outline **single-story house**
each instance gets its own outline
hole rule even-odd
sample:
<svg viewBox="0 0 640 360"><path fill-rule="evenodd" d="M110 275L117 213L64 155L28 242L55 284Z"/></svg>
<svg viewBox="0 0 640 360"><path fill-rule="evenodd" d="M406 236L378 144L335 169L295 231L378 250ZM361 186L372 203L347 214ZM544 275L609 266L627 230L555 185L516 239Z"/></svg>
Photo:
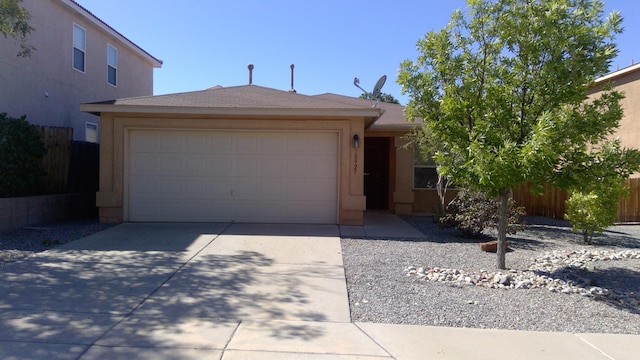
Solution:
<svg viewBox="0 0 640 360"><path fill-rule="evenodd" d="M164 95L128 98L82 105L80 110L100 116L100 183L96 201L101 221L240 222L362 224L364 211L371 209L388 210L397 214L432 211L437 205L437 196L428 178L435 174L434 165L414 163L413 151L405 146L407 142L404 138L413 125L405 120L402 105L381 103L373 107L373 101L332 94L311 96L249 84L232 87L215 87L200 91Z"/></svg>

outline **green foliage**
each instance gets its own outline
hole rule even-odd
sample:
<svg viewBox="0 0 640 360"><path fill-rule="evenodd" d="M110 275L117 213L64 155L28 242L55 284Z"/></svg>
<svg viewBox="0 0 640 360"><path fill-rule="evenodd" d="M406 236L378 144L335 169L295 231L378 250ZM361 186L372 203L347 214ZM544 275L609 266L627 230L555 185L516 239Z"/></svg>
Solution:
<svg viewBox="0 0 640 360"><path fill-rule="evenodd" d="M17 56L22 57L29 57L36 48L27 43L30 34L34 29L28 24L31 17L27 10L23 8L20 4L23 0L0 0L0 32L4 35L5 39L10 36L17 42L21 49Z"/></svg>
<svg viewBox="0 0 640 360"><path fill-rule="evenodd" d="M390 94L385 93L381 93L380 97L380 101L388 103L399 104L399 101ZM371 93L367 92L360 95L359 98L365 99L376 100L373 96L373 93Z"/></svg>
<svg viewBox="0 0 640 360"><path fill-rule="evenodd" d="M592 191L588 193L577 192L572 194L570 198L566 201L566 211L565 218L572 223L572 230L575 232L582 232L585 244L591 244L594 233L600 233L615 222L618 202L617 194L611 198L607 198L607 194L596 193Z"/></svg>
<svg viewBox="0 0 640 360"><path fill-rule="evenodd" d="M574 166L575 171L564 176L570 178L564 181L573 182L571 197L567 200L565 218L570 221L574 232L582 232L585 243L590 244L594 235L601 232L608 227L614 224L617 216L618 205L621 198L628 196L629 191L628 187L624 185L624 181L631 173L640 169L640 157L639 152L621 148L618 140L604 142L600 148L583 153L579 160L581 166Z"/></svg>
<svg viewBox="0 0 640 360"><path fill-rule="evenodd" d="M587 177L576 179L570 174L585 165L581 160L594 158L593 150L617 128L622 114L619 102L623 95L608 89L599 100L587 101L586 94L596 78L605 74L617 53L614 37L622 31L620 14L616 12L603 16L603 2L596 0L468 0L468 10L454 12L448 25L439 31L432 31L418 41L419 56L415 61L405 60L399 68L398 81L410 99L405 111L410 119L422 121L423 131L416 133L418 137L430 136L417 142L433 155L440 173L458 185L506 200L509 189L530 180L537 189L548 182L567 190ZM505 243L506 225L498 230L498 243ZM503 269L504 255L498 252L498 267Z"/></svg>
<svg viewBox="0 0 640 360"><path fill-rule="evenodd" d="M6 113L0 113L0 197L9 197L33 195L40 190L40 184L43 173L42 160L46 152L37 128L26 121L26 115L19 118L8 117Z"/></svg>
<svg viewBox="0 0 640 360"><path fill-rule="evenodd" d="M460 189L457 196L447 207L447 213L438 220L442 225L449 226L454 226L466 236L476 237L483 233L484 229L497 229L498 225L498 217L499 203L497 199L488 197L482 192L465 189ZM507 232L513 234L524 229L524 223L521 218L526 214L524 208L516 205L512 198L510 199L507 211Z"/></svg>

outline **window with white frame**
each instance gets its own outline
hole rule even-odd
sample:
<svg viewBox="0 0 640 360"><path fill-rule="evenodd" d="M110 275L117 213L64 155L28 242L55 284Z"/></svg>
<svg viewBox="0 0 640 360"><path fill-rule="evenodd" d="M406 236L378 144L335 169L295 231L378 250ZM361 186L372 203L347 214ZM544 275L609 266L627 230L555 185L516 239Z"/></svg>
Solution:
<svg viewBox="0 0 640 360"><path fill-rule="evenodd" d="M114 46L107 44L107 80L110 85L117 86L117 50Z"/></svg>
<svg viewBox="0 0 640 360"><path fill-rule="evenodd" d="M413 188L418 189L436 189L439 180L439 176L437 170L437 165L430 154L424 154L418 150L414 150L413 155L413 166L414 170L413 177ZM452 184L448 184L448 187L452 187Z"/></svg>
<svg viewBox="0 0 640 360"><path fill-rule="evenodd" d="M79 71L84 72L86 67L86 32L83 28L76 24L73 24L73 68Z"/></svg>
<svg viewBox="0 0 640 360"><path fill-rule="evenodd" d="M85 140L86 142L97 143L98 141L98 126L96 123L86 122L85 125Z"/></svg>

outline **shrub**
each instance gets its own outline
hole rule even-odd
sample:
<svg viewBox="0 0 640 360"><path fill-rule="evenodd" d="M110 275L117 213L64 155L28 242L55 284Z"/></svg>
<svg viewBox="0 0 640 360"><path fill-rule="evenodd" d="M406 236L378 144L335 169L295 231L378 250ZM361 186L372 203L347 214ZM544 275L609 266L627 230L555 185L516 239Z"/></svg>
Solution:
<svg viewBox="0 0 640 360"><path fill-rule="evenodd" d="M572 193L570 197L566 202L566 211L565 218L571 222L573 231L582 233L585 244L592 244L593 237L596 233L600 233L616 221L618 207L620 199L628 194L628 189L619 178L613 177L608 179L606 178L599 184L598 189L585 192L576 191Z"/></svg>
<svg viewBox="0 0 640 360"><path fill-rule="evenodd" d="M499 200L495 198L488 198L484 193L461 188L457 196L447 207L447 212L445 216L439 218L439 223L445 226L454 226L465 235L475 237L479 236L486 229L496 229L498 225ZM523 207L516 206L515 202L511 198L507 212L507 230L509 234L513 234L524 229L524 223L520 218L526 214Z"/></svg>
<svg viewBox="0 0 640 360"><path fill-rule="evenodd" d="M46 152L37 127L28 123L25 116L18 118L9 117L6 113L0 113L0 197L9 197L33 195L39 192L43 173L42 160Z"/></svg>

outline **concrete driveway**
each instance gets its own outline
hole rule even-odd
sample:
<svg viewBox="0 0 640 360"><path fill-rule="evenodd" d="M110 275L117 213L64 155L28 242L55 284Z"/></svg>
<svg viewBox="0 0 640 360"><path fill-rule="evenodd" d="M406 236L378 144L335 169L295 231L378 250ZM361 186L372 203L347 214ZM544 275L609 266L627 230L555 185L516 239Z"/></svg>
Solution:
<svg viewBox="0 0 640 360"><path fill-rule="evenodd" d="M241 359L243 350L255 351L256 338L287 339L317 338L326 333L326 326L315 322L350 324L350 318L341 252L338 226L233 224L163 224L127 223L107 230L2 268L3 279L0 285L0 358L32 358L67 359L115 358L135 354L135 358L200 358L204 356L218 358L231 345ZM364 342L372 340L359 335Z"/></svg>
<svg viewBox="0 0 640 360"><path fill-rule="evenodd" d="M635 359L640 349L637 335L549 333L364 323L351 323L339 236L423 236L396 216L376 215L375 221L362 227L298 225L216 224L124 224L0 268L0 359L249 359L367 360L372 359L512 359L515 353L521 359Z"/></svg>

